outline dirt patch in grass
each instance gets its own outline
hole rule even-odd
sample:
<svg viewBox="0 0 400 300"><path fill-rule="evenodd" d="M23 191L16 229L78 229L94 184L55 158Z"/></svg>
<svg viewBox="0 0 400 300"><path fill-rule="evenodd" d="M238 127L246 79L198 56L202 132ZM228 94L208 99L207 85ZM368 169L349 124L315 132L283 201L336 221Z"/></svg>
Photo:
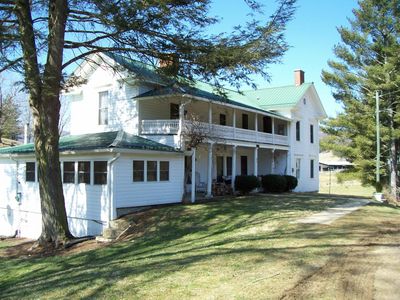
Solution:
<svg viewBox="0 0 400 300"><path fill-rule="evenodd" d="M30 239L20 238L14 238L4 239L2 242L6 245L1 249L0 247L0 257L11 258L27 258L48 257L57 255L66 256L97 249L121 242L122 241L131 241L155 230L155 225L161 222L165 222L170 217L168 214L159 216L159 207L147 210L129 214L120 219L126 224L130 224L131 225L118 240L108 243L99 242L95 240L89 240L77 243L70 247L66 248L50 248L34 247L35 241ZM180 215L176 215L177 219Z"/></svg>
<svg viewBox="0 0 400 300"><path fill-rule="evenodd" d="M97 249L105 246L107 244L99 243L94 240L90 240L82 242L65 249L63 248L56 249L54 248L47 248L33 247L36 241L22 238L17 238L13 239L8 239L3 241L11 244L8 246L4 247L4 249L0 249L0 257L9 258L29 258L46 257L58 255L70 255L91 250Z"/></svg>
<svg viewBox="0 0 400 300"><path fill-rule="evenodd" d="M380 222L378 231L370 231L367 236L343 251L342 255L332 258L324 265L315 271L310 273L302 279L293 287L285 292L281 299L314 299L318 298L335 299L398 299L399 295L397 289L400 283L400 262L398 258L400 254L400 220L391 219L389 222ZM365 233L363 228L355 228L353 233L357 234L357 231ZM354 222L354 218L342 221L342 225L350 222Z"/></svg>

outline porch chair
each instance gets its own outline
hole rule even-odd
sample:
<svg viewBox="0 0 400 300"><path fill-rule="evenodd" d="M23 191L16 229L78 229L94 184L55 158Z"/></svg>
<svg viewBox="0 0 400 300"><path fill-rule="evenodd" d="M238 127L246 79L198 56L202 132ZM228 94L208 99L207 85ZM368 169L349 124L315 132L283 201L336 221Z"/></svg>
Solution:
<svg viewBox="0 0 400 300"><path fill-rule="evenodd" d="M195 185L196 192L205 192L207 191L207 187L206 183L200 181L200 174L199 172L195 172L195 176L196 176L195 180L196 186Z"/></svg>

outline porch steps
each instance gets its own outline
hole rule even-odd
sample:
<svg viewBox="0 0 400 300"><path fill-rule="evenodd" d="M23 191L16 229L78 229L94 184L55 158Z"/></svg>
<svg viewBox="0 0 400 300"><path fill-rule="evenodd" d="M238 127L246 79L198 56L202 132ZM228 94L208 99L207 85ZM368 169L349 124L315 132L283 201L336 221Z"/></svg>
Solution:
<svg viewBox="0 0 400 300"><path fill-rule="evenodd" d="M126 229L130 228L132 222L133 221L126 218L119 218L121 219L117 219L110 222L110 226L109 227L104 229L103 232L103 238L108 239L114 240L118 238Z"/></svg>

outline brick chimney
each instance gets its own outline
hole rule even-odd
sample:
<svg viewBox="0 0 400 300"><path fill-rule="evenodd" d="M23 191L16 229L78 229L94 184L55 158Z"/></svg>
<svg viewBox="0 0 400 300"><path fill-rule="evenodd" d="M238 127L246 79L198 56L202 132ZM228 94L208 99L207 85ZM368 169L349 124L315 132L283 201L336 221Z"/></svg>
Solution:
<svg viewBox="0 0 400 300"><path fill-rule="evenodd" d="M295 86L299 86L304 83L304 71L300 69L298 69L294 71L294 76Z"/></svg>

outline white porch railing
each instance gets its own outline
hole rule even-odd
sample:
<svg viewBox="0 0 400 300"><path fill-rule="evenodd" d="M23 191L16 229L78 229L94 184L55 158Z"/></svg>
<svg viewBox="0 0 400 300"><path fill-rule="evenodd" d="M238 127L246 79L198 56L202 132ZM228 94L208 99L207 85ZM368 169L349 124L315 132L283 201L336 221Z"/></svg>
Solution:
<svg viewBox="0 0 400 300"><path fill-rule="evenodd" d="M260 143L288 145L288 137L286 136L256 131L247 129L237 128L230 126L225 126L216 124L212 124L210 128L208 123L202 122L200 127L204 126L205 130L209 130L210 137L221 139L237 140ZM179 120L142 120L141 125L141 134L157 134L161 135L166 134L177 134L179 129Z"/></svg>
<svg viewBox="0 0 400 300"><path fill-rule="evenodd" d="M179 129L179 120L177 119L173 119L171 120L142 120L141 129L141 133L144 134L177 134Z"/></svg>

